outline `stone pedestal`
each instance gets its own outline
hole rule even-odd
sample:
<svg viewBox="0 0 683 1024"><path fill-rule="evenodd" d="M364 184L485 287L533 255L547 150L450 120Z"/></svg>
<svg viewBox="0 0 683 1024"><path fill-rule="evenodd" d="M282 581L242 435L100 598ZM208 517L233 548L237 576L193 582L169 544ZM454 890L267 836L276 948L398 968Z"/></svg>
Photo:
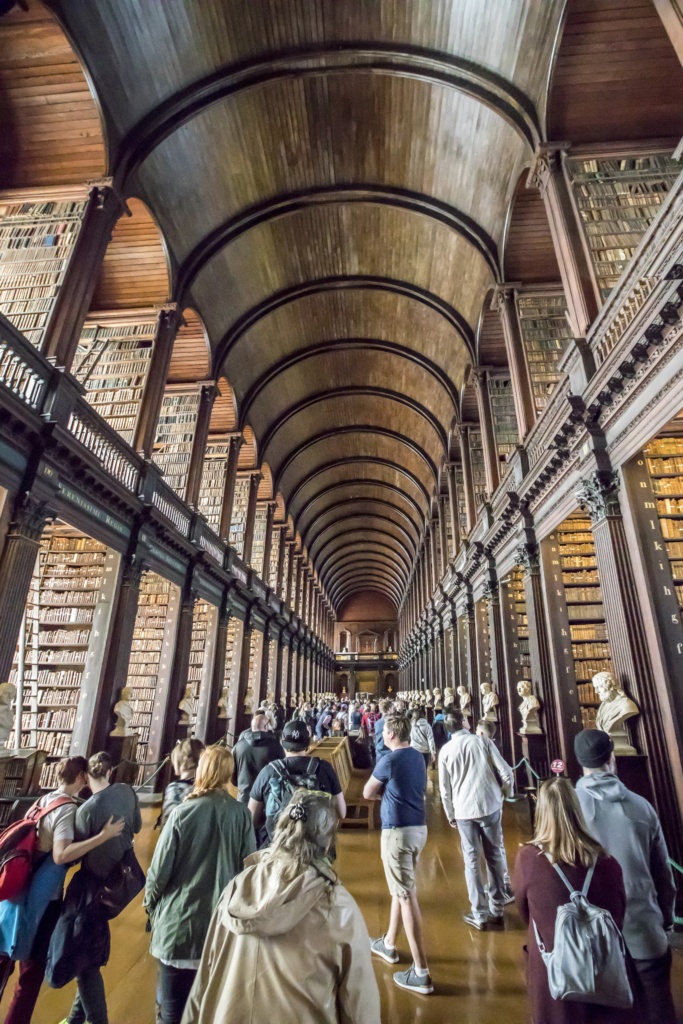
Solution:
<svg viewBox="0 0 683 1024"><path fill-rule="evenodd" d="M542 781L550 776L546 736L542 734L528 734L518 733L521 738L523 755L531 765ZM538 786L538 781L526 765L524 767L526 774L528 787L535 790Z"/></svg>
<svg viewBox="0 0 683 1024"><path fill-rule="evenodd" d="M125 783L129 785L135 785L138 770L136 760L138 737L137 735L119 737L109 736L107 744L107 751L111 756L116 767L112 775L112 782Z"/></svg>

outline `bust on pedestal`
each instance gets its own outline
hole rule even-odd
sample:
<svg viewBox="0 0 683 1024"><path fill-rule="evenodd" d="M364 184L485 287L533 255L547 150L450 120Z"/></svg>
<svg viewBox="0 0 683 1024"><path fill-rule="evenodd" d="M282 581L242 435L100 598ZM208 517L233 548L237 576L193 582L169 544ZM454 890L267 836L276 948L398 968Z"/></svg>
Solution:
<svg viewBox="0 0 683 1024"><path fill-rule="evenodd" d="M449 687L444 688L443 702L444 710L450 705L454 704L454 690Z"/></svg>
<svg viewBox="0 0 683 1024"><path fill-rule="evenodd" d="M518 733L521 735L541 735L543 731L540 725L539 714L541 705L539 700L531 691L531 682L528 680L520 680L517 686L518 695L523 699L519 709L522 720L522 726Z"/></svg>
<svg viewBox="0 0 683 1024"><path fill-rule="evenodd" d="M221 695L218 704L218 720L226 720L228 717L227 711L228 699L228 692L227 687L221 691Z"/></svg>
<svg viewBox="0 0 683 1024"><path fill-rule="evenodd" d="M465 724L469 727L470 723L469 720L471 713L471 709L472 699L470 694L466 687L460 685L457 689L459 700L459 708L464 717Z"/></svg>
<svg viewBox="0 0 683 1024"><path fill-rule="evenodd" d="M192 687L189 683L186 688L184 696L178 706L181 713L178 723L179 725L188 727L188 738L191 734L191 730L194 724L197 712L197 702L193 695Z"/></svg>
<svg viewBox="0 0 683 1024"><path fill-rule="evenodd" d="M122 688L119 701L114 705L114 713L116 716L116 721L114 727L110 733L111 737L124 737L137 736L137 734L131 725L134 714L134 709L130 702L133 695L131 688Z"/></svg>
<svg viewBox="0 0 683 1024"><path fill-rule="evenodd" d="M483 682L480 687L480 691L482 698L482 703L483 717L488 721L497 722L498 718L496 709L499 703L499 699L489 682Z"/></svg>
<svg viewBox="0 0 683 1024"><path fill-rule="evenodd" d="M14 726L15 716L14 710L11 706L16 697L17 691L16 687L13 683L5 682L0 685L0 748L5 749ZM14 744L17 749L20 745L20 740Z"/></svg>
<svg viewBox="0 0 683 1024"><path fill-rule="evenodd" d="M627 696L611 672L605 671L597 674L592 678L592 683L600 702L596 719L596 728L606 732L613 741L615 755L635 755L637 752L630 742L625 726L626 721L640 713L638 706Z"/></svg>

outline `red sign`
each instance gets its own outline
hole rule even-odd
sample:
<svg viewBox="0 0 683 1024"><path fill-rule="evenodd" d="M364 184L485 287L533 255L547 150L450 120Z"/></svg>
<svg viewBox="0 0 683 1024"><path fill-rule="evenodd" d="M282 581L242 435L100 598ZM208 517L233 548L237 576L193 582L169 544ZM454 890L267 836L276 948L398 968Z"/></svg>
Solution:
<svg viewBox="0 0 683 1024"><path fill-rule="evenodd" d="M559 775L563 774L565 772L566 766L564 762L560 759L552 760L551 766L551 770L554 774Z"/></svg>

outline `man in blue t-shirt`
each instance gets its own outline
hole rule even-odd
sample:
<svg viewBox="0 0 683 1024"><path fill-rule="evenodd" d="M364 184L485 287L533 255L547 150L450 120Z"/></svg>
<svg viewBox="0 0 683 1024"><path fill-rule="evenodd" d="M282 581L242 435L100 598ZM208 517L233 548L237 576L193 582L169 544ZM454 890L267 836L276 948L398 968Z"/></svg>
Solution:
<svg viewBox="0 0 683 1024"><path fill-rule="evenodd" d="M383 740L388 750L378 761L364 789L364 799L381 799L381 856L392 901L389 927L385 935L371 943L372 952L392 964L400 962L395 943L403 923L414 962L408 970L394 974L395 983L406 990L424 994L434 992L427 964L422 931L422 918L416 892L415 869L420 854L426 843L425 795L427 776L424 757L410 746L411 725L407 717L400 714L390 714L384 717Z"/></svg>

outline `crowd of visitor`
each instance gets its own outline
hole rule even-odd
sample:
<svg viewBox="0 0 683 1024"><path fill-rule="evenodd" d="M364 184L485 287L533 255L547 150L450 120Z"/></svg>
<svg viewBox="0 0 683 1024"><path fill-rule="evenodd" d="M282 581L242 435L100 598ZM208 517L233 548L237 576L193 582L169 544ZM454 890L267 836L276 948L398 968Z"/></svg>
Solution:
<svg viewBox="0 0 683 1024"><path fill-rule="evenodd" d="M303 1024L379 1024L379 993L370 957L406 967L392 974L396 986L424 997L434 992L418 895L418 860L428 841L426 796L432 770L447 821L459 836L470 909L462 916L472 930L503 930L505 905L514 901L527 930L527 983L532 1024L675 1024L668 931L672 928L675 889L660 823L652 806L618 780L611 737L598 730L585 730L576 736L575 753L584 774L575 787L566 777L544 782L537 791L533 839L519 849L511 886L502 829L504 800L514 794L514 775L495 742L490 723L481 720L473 729L453 705L427 717L426 709L387 700L379 702L302 702L287 719L282 706L266 704L259 708L231 751L190 739L178 743L171 758L177 778L166 787L159 823L161 830L143 888L151 933L150 953L158 961L157 1024L209 1024L213 1022L295 1020ZM5 1021L9 1024L29 1024L44 976L57 987L76 979L77 995L65 1024L109 1024L101 968L109 958L109 921L136 895L133 838L142 826L135 790L111 782L112 760L104 751L89 760L73 756L59 763L57 790L40 799L34 811L35 850L31 877L21 895L0 900L0 979L4 989L17 962L20 972ZM364 749L371 770L362 797L382 801L380 854L391 901L386 931L371 940L358 906L335 872L337 827L347 812L341 783L331 763L317 754L314 739L346 734L356 753ZM582 956L567 961L566 929L573 927L576 948L591 935L595 993L581 987ZM600 990L601 972L610 972L615 996ZM81 866L62 895L67 867L79 860ZM410 959L400 950L404 932Z"/></svg>

